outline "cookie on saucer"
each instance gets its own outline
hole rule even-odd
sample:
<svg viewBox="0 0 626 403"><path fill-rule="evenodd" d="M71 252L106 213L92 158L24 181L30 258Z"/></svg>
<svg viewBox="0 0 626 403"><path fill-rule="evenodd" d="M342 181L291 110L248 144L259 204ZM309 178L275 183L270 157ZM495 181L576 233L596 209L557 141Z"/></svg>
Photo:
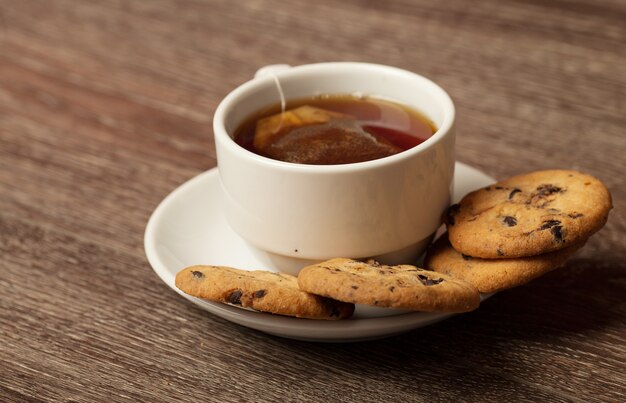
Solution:
<svg viewBox="0 0 626 403"><path fill-rule="evenodd" d="M254 309L259 311L302 318L336 320L350 317L354 311L354 305L310 294L299 289L296 277L291 275L266 271L248 271L222 266L191 266L177 273L175 283L178 288L187 294L200 298Z"/></svg>
<svg viewBox="0 0 626 403"><path fill-rule="evenodd" d="M306 267L298 274L298 283L301 290L346 302L394 308L433 312L466 312L476 309L480 302L479 292L472 286L461 280L455 279L447 275L421 269L408 265L390 266L382 265L372 261L366 263L349 259L337 258Z"/></svg>
<svg viewBox="0 0 626 403"><path fill-rule="evenodd" d="M489 259L513 258L537 255L566 248L583 242L605 224L612 206L611 196L604 184L594 177L572 170L546 170L516 176L467 194L461 201L448 209L444 218L449 234L450 242L455 249L465 255Z"/></svg>
<svg viewBox="0 0 626 403"><path fill-rule="evenodd" d="M425 268L463 280L471 284L482 293L489 293L501 291L525 284L534 279L546 273L562 266L568 258L583 246L584 242L556 251L544 254L527 257L504 259L488 259L474 258L457 252L450 244L446 233L434 243L428 251L424 263Z"/></svg>

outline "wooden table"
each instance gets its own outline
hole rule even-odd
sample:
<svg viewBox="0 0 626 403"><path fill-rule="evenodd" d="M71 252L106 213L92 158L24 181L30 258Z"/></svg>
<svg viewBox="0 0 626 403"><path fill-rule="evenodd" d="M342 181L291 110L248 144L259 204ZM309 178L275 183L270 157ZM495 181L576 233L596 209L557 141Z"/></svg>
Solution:
<svg viewBox="0 0 626 403"><path fill-rule="evenodd" d="M622 1L341 1L70 1L0 0L0 401L511 401L626 401L626 249L626 184L624 180L626 131L626 2ZM221 99L262 65L277 63L301 64L333 60L380 62L418 72L439 82L454 98L458 111L458 159L499 178L527 171L555 167L578 169L601 178L612 192L615 206L608 223L567 266L527 285L498 294L475 311L397 337L355 344L317 344L278 338L232 324L195 307L168 288L152 271L143 251L143 228L158 203L182 182L216 165L211 125L214 110Z"/></svg>

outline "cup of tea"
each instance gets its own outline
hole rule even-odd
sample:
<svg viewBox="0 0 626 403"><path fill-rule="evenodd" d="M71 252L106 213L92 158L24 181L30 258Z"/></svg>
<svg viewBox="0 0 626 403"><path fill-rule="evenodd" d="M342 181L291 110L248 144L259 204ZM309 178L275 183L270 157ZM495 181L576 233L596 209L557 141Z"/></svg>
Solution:
<svg viewBox="0 0 626 403"><path fill-rule="evenodd" d="M255 78L243 84L227 95L217 108L213 123L219 173L223 211L229 224L270 267L294 274L310 262L342 257L359 259L374 258L385 264L412 263L422 254L441 224L442 214L450 202L455 160L455 108L448 94L434 82L415 73L388 66L364 63L334 62L312 64L294 67L283 66L262 69Z"/></svg>

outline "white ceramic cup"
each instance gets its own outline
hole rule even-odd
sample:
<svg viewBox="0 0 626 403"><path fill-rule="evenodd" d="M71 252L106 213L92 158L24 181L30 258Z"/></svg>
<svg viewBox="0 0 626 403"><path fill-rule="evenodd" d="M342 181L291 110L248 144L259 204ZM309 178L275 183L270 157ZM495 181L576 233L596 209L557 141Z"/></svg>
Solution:
<svg viewBox="0 0 626 403"><path fill-rule="evenodd" d="M445 91L433 82L417 74L389 66L361 63L337 62L304 65L290 68L284 65L260 70L256 78L243 84L227 95L217 108L213 121L224 214L232 229L251 245L265 261L275 269L295 273L306 264L335 257L361 258L374 257L386 264L413 263L425 249L440 224L443 211L449 205L454 171L455 113L453 102ZM299 99L322 94L348 94L355 93L390 99L417 110L434 122L437 132L420 145L395 155L371 161L338 165L309 165L283 162L257 155L236 144L232 137L238 127L247 117L281 100L275 80L279 81L286 99Z"/></svg>

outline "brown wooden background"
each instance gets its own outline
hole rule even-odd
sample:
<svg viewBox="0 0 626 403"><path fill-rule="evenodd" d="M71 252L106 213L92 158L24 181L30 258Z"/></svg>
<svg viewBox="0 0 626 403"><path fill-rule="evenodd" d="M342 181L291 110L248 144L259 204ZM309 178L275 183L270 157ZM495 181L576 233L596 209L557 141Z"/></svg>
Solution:
<svg viewBox="0 0 626 403"><path fill-rule="evenodd" d="M626 149L626 1L408 1L123 0L97 1L0 0L0 401L466 401L626 401L625 153ZM575 168L600 177L612 191L615 207L608 223L567 266L528 285L496 295L475 312L391 339L357 344L312 344L276 338L231 324L185 302L158 279L146 261L142 245L145 223L158 202L182 182L216 165L211 126L213 111L222 97L264 65L275 63L299 64L338 60L378 62L412 70L434 79L450 92L458 107L458 159L499 177L550 167Z"/></svg>

